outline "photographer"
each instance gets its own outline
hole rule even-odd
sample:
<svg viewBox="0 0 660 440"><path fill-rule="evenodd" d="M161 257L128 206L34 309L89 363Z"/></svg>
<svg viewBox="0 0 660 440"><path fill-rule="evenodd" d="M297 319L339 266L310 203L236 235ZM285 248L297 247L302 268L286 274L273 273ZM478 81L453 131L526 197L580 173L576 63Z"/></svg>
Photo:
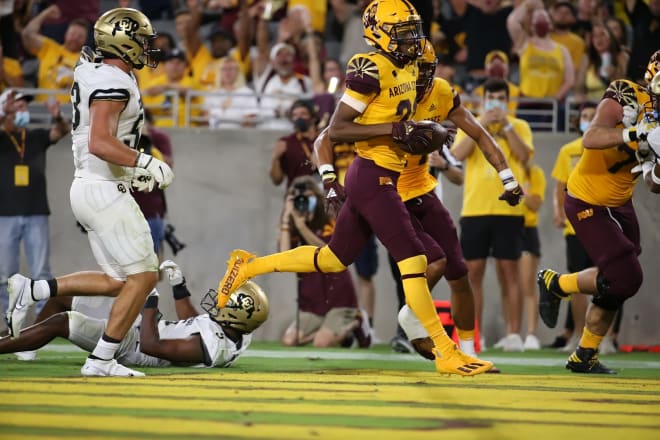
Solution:
<svg viewBox="0 0 660 440"><path fill-rule="evenodd" d="M367 319L358 313L357 299L352 278L349 271L336 273L298 273L298 318L287 328L281 342L287 346L304 345L310 342L316 347L346 346L352 344L352 336L354 332L360 346L370 346L370 332ZM279 250L284 251L303 245L323 246L329 241L334 229L335 220L326 214L323 202L325 197L312 176L301 176L293 180L285 201L279 237Z"/></svg>

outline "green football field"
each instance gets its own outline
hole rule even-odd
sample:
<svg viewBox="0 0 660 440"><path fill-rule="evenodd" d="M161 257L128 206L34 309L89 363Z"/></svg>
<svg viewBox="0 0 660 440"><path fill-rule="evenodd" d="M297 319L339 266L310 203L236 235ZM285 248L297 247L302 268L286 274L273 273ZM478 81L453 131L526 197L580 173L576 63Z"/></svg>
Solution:
<svg viewBox="0 0 660 440"><path fill-rule="evenodd" d="M485 352L482 357L493 360L503 373L468 378L437 375L433 363L412 355L392 353L388 346L377 346L368 350L348 349L315 350L311 348L285 349L274 343L255 343L232 369L144 368L147 378L81 378L78 371L86 355L63 340L40 351L37 362L20 362L12 355L0 355L0 439L64 439L87 438L114 439L548 439L558 440L590 438L628 440L660 438L660 355L645 353L620 354L602 357L603 363L620 371L617 376L576 375L563 368L566 356L547 349L532 353L507 354L496 351Z"/></svg>

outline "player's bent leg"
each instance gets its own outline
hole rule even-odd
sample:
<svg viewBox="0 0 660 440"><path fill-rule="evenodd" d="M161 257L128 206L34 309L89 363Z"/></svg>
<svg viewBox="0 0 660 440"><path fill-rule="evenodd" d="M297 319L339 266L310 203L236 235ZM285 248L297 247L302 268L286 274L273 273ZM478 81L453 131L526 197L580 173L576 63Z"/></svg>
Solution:
<svg viewBox="0 0 660 440"><path fill-rule="evenodd" d="M114 303L112 307L106 327L105 334L115 339L119 340L123 339L137 317L144 304L147 297L157 284L158 278L158 272L142 272L135 274L129 275Z"/></svg>

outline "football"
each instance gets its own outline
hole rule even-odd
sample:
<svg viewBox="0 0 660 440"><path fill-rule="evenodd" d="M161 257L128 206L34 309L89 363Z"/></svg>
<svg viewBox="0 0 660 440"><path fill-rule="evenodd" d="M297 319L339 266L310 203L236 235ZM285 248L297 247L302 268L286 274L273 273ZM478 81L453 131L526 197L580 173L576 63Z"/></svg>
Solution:
<svg viewBox="0 0 660 440"><path fill-rule="evenodd" d="M411 154L420 155L424 155L440 149L446 141L448 136L448 132L446 128L440 124L432 121L413 122L413 126L404 145L404 150Z"/></svg>

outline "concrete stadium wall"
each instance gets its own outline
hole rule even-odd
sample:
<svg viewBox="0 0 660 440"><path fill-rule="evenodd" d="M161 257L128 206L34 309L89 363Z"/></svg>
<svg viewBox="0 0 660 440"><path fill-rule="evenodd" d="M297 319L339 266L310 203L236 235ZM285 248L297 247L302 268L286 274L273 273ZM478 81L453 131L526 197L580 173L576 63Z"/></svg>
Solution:
<svg viewBox="0 0 660 440"><path fill-rule="evenodd" d="M231 250L239 247L261 254L275 252L283 188L272 186L268 174L272 148L278 133L265 131L219 131L172 129L171 133L175 159L175 181L167 191L169 210L169 222L176 226L176 234L187 246L175 259L182 267L196 302L211 287L215 288L225 269L225 262ZM79 232L69 205L69 189L73 173L69 137L51 148L48 157L48 191L52 213L51 220L52 270L56 276L79 270L93 270L97 268L85 235ZM640 293L626 304L620 342L641 344L660 343L660 326L655 320L660 314L660 300L656 292L660 274L654 270L660 257L660 234L655 226L660 222L659 198L649 193L643 185L638 186L635 196L635 202L642 229L643 253L641 258L646 277ZM558 148L573 137L561 135L537 134L535 138L536 160L546 171L548 182L546 201L541 210L542 266L564 270L564 241L560 230L553 227L551 205L553 184L550 173ZM257 333L257 339L278 340L295 315L296 288L294 274L271 274L255 279L269 295L271 306L271 318ZM396 325L396 294L383 247L379 246L380 266L376 279L376 304L375 328L378 340L387 341L394 335ZM494 343L504 332L499 290L491 261L485 281L485 316L484 331L488 344ZM444 181L445 201L456 221L460 212L462 190ZM168 319L175 317L169 286L161 281L159 287L163 312ZM538 334L543 342L550 342L559 331L547 329L541 322ZM445 299L449 296L445 282L441 281L434 291L434 297ZM173 258L166 245L166 258Z"/></svg>

